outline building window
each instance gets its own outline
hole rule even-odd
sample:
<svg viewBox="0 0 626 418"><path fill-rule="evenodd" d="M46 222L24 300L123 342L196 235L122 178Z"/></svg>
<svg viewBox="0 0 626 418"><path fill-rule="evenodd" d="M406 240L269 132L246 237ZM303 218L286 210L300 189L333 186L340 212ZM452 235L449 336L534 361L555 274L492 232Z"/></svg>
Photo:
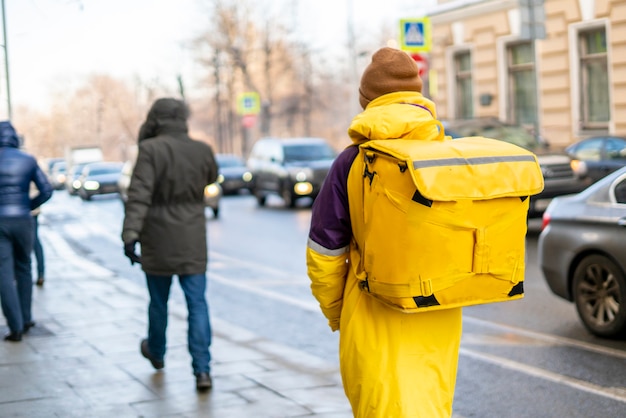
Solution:
<svg viewBox="0 0 626 418"><path fill-rule="evenodd" d="M456 108L455 110L457 119L469 119L473 117L473 100L472 89L471 66L471 55L469 51L462 51L464 52L459 52L454 55L454 61L456 88L456 92L455 96L456 100Z"/></svg>
<svg viewBox="0 0 626 418"><path fill-rule="evenodd" d="M581 120L582 129L608 129L608 123L610 119L610 109L606 34L605 27L578 32L579 59Z"/></svg>
<svg viewBox="0 0 626 418"><path fill-rule="evenodd" d="M521 43L508 44L507 50L508 92L507 121L517 124L534 125L537 118L537 101L536 74L532 42L523 42Z"/></svg>

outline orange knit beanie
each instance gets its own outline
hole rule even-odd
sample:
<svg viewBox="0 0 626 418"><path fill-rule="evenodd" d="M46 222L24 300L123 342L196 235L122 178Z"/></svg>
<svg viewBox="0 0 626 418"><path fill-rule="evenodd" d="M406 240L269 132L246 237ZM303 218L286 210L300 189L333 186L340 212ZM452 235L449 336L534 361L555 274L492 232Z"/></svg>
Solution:
<svg viewBox="0 0 626 418"><path fill-rule="evenodd" d="M418 68L416 63L406 52L389 47L385 47L378 50L372 57L372 61L364 71L361 80L359 91L359 100L363 110L373 100L382 95L394 92L403 91L413 91L422 93L422 81L418 73Z"/></svg>

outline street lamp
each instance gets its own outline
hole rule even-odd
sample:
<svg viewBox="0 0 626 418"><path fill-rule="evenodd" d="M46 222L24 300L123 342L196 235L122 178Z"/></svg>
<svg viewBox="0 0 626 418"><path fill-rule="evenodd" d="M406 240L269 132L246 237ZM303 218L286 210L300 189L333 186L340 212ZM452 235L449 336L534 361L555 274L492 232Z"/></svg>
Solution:
<svg viewBox="0 0 626 418"><path fill-rule="evenodd" d="M8 119L11 121L12 117L11 98L10 91L9 66L8 61L8 46L6 25L6 21L5 4L4 0L2 0L2 12L3 30L3 34L5 58L5 69L6 81L7 99Z"/></svg>

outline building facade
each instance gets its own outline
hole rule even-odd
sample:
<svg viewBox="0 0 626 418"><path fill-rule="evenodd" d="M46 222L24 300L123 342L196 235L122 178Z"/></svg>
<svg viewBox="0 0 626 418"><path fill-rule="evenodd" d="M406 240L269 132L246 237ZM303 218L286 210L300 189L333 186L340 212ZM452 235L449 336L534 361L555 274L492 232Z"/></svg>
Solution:
<svg viewBox="0 0 626 418"><path fill-rule="evenodd" d="M443 119L463 119L494 115L506 122L526 125L536 129L551 143L565 145L589 136L609 134L626 136L626 0L441 0L429 15L432 29L432 47L429 53L428 94L437 103L439 116Z"/></svg>

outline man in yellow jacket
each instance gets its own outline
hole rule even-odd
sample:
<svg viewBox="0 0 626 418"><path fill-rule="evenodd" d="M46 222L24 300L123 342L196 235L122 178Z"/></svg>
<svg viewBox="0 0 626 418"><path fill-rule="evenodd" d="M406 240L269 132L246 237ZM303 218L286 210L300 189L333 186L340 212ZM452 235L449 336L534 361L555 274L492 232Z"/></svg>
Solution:
<svg viewBox="0 0 626 418"><path fill-rule="evenodd" d="M353 143L337 157L313 206L307 253L307 266L312 290L332 330L340 332L340 367L345 392L351 404L355 417L379 418L420 417L451 417L462 328L462 310L457 308L412 314L400 312L380 302L359 288L359 277L363 277L362 256L364 223L360 195L363 184L364 162L357 158L359 145L371 139L408 140L434 140L441 135L437 126L435 105L421 94L422 84L416 63L403 51L385 47L376 52L362 76L359 92L361 106L365 110L354 118L348 131ZM393 263L393 255L385 254L378 262Z"/></svg>

